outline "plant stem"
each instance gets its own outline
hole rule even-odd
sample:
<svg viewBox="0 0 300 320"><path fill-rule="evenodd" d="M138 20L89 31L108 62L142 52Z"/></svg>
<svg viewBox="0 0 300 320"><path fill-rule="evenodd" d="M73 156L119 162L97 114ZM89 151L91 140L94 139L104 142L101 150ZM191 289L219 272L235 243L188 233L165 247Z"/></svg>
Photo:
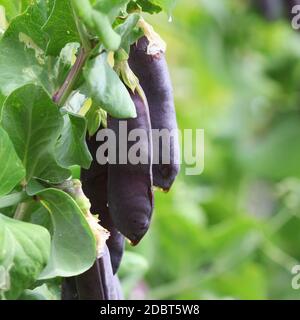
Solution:
<svg viewBox="0 0 300 320"><path fill-rule="evenodd" d="M21 202L23 203L19 203L19 205L18 205L14 215L14 219L19 220L23 220L24 217L29 204L28 202Z"/></svg>
<svg viewBox="0 0 300 320"><path fill-rule="evenodd" d="M74 85L86 61L89 54L84 48L81 48L78 56L67 77L65 81L59 90L55 93L52 100L60 106L63 106L72 91Z"/></svg>
<svg viewBox="0 0 300 320"><path fill-rule="evenodd" d="M81 48L78 56L67 77L65 81L59 90L55 93L52 100L60 106L63 106L72 91L74 85L90 53L92 48L85 27L78 18L72 5L74 18L76 25L80 38L82 47Z"/></svg>
<svg viewBox="0 0 300 320"><path fill-rule="evenodd" d="M81 22L76 14L72 4L72 6L73 14L76 25L77 30L79 34L82 45L86 52L89 52L91 49L91 44L88 37L87 31L85 27Z"/></svg>

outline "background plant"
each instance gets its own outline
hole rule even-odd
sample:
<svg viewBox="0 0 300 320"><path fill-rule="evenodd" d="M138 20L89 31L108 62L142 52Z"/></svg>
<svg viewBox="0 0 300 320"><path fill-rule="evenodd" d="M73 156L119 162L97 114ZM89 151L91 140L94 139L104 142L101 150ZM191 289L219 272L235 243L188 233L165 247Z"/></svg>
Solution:
<svg viewBox="0 0 300 320"><path fill-rule="evenodd" d="M200 177L187 177L182 175L168 195L157 194L153 225L141 246L133 250L145 259L139 263L142 275L137 282L129 267L136 257L128 254L128 267L123 263L123 282L129 296L180 299L232 298L237 299L299 299L299 292L291 287L291 267L299 262L299 159L299 85L300 81L299 62L299 33L291 28L291 21L287 19L287 1L282 1L281 11L270 21L254 5L255 1L223 0L180 0L172 13L173 23L166 22L163 16L151 22L168 44L167 54L173 79L178 119L180 128L205 128L205 171Z"/></svg>

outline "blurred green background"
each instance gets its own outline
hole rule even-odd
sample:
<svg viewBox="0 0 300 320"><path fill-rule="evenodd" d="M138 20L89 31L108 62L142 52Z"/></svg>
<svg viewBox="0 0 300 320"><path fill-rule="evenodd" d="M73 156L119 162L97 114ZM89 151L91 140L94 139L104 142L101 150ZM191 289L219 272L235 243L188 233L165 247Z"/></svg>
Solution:
<svg viewBox="0 0 300 320"><path fill-rule="evenodd" d="M300 262L300 113L300 34L293 30L287 18L269 21L254 8L248 0L179 0L170 23L165 15L148 19L169 45L167 54L174 86L179 125L181 129L203 128L205 132L205 170L201 176L185 176L184 168L173 189L167 194L156 192L156 207L152 229L140 246L133 248L128 247L120 275L127 298L148 299L297 299L300 295L299 291L292 289L292 267Z"/></svg>

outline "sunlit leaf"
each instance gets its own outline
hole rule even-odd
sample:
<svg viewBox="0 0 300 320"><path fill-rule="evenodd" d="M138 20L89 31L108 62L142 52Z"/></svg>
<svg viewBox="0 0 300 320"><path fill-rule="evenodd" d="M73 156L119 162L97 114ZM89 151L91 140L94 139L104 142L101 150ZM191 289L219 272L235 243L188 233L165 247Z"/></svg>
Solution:
<svg viewBox="0 0 300 320"><path fill-rule="evenodd" d="M67 43L76 42L80 42L80 37L77 30L75 18L71 5L70 0L56 0L53 9L49 18L46 23L43 27L43 30L48 34L50 39L48 43L46 53L55 56L59 54L62 49Z"/></svg>
<svg viewBox="0 0 300 320"><path fill-rule="evenodd" d="M85 139L86 139L87 125L85 118L75 115L71 114L67 114L64 118L64 127L62 131L61 137L56 147L57 159L60 164L64 167L67 167L75 165L79 165L84 168L89 168L92 158L88 149Z"/></svg>
<svg viewBox="0 0 300 320"><path fill-rule="evenodd" d="M14 145L16 151L23 164L26 169L26 177L27 181L34 177L53 182L58 182L62 181L70 176L69 170L63 168L58 165L55 158L55 145L63 126L63 119L57 107L41 87L29 84L22 87L13 92L6 101L2 111L2 124Z"/></svg>
<svg viewBox="0 0 300 320"><path fill-rule="evenodd" d="M21 294L23 290L31 286L37 278L42 270L45 266L48 260L50 251L50 235L46 229L42 227L12 219L0 214L0 298L15 299Z"/></svg>
<svg viewBox="0 0 300 320"><path fill-rule="evenodd" d="M1 166L0 175L0 196L9 193L16 185L18 183L25 177L25 170L22 164L15 151L12 143L9 138L8 134L0 127L0 168Z"/></svg>
<svg viewBox="0 0 300 320"><path fill-rule="evenodd" d="M84 75L87 83L89 93L95 103L100 106L112 116L118 118L132 118L136 116L136 112L135 107L127 90L123 83L120 80L118 76L108 63L106 54L102 54L94 59L89 61L84 71Z"/></svg>
<svg viewBox="0 0 300 320"><path fill-rule="evenodd" d="M44 207L47 209L51 217L53 228L51 251L49 262L47 266L40 276L40 279L46 279L59 276L66 277L77 275L89 269L93 264L96 258L96 241L87 221L82 212L74 200L67 194L62 191L55 189L48 189L38 194Z"/></svg>

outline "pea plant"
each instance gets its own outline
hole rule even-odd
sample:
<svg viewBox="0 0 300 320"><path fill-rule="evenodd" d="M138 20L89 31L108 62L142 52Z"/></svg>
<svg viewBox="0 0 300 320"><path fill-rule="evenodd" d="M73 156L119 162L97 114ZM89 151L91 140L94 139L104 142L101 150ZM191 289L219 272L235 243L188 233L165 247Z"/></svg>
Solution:
<svg viewBox="0 0 300 320"><path fill-rule="evenodd" d="M179 170L177 137L173 137L169 152L171 160L169 164L163 163L161 156L153 163L152 129L177 129L171 82L164 54L166 47L164 42L143 17L143 12L153 14L165 11L168 15L174 4L173 0L0 0L0 196L0 299L46 299L46 288L59 288L60 299L91 299L106 300L122 298L117 272L121 261L126 238L133 245L137 245L148 230L154 205L153 187L168 191L171 187ZM97 139L99 132L109 129L117 135L117 156L120 152L119 133L120 122L126 122L128 135L132 129L143 129L147 135L139 141L140 149L147 151L147 162L132 164L108 161L100 164L97 160L97 150L108 142ZM133 145L132 141L126 146L127 150Z"/></svg>

